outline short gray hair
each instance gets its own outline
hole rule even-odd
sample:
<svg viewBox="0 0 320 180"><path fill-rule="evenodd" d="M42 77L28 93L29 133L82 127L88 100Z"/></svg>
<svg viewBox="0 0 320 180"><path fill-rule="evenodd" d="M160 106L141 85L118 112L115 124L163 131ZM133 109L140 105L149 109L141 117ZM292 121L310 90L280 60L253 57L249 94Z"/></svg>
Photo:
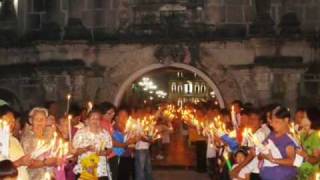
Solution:
<svg viewBox="0 0 320 180"><path fill-rule="evenodd" d="M36 107L32 109L29 113L29 121L32 122L32 117L38 112L44 113L47 118L49 115L48 110L45 108L40 107Z"/></svg>

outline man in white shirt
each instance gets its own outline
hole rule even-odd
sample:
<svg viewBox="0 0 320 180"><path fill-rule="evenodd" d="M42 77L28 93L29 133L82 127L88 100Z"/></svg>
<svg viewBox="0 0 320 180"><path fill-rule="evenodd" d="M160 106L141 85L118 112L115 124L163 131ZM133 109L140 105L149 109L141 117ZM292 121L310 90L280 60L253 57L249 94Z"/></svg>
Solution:
<svg viewBox="0 0 320 180"><path fill-rule="evenodd" d="M206 155L207 159L207 169L210 179L216 179L218 174L217 169L218 171L217 158L217 150L216 146L214 142L214 138L211 136L208 137L207 146L207 151Z"/></svg>
<svg viewBox="0 0 320 180"><path fill-rule="evenodd" d="M136 148L135 155L135 179L138 180L152 180L152 170L151 159L149 149L151 142L152 144L152 139L151 139L143 134L143 131L141 127L140 139L136 144L135 150Z"/></svg>

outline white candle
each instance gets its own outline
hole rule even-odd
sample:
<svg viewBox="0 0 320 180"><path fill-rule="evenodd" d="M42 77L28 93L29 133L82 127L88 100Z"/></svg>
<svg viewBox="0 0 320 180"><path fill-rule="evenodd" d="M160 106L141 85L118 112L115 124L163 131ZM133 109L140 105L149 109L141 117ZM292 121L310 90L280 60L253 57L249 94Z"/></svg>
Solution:
<svg viewBox="0 0 320 180"><path fill-rule="evenodd" d="M4 158L8 158L9 156L9 143L10 129L8 123L6 121L0 120L0 153Z"/></svg>
<svg viewBox="0 0 320 180"><path fill-rule="evenodd" d="M236 113L234 109L234 106L232 106L231 109L231 117L234 128L237 128L237 124Z"/></svg>
<svg viewBox="0 0 320 180"><path fill-rule="evenodd" d="M88 103L88 107L87 112L88 113L92 110L93 106L93 104L90 100Z"/></svg>
<svg viewBox="0 0 320 180"><path fill-rule="evenodd" d="M71 94L68 94L67 97L67 103L66 114L70 113L69 112L70 106Z"/></svg>
<svg viewBox="0 0 320 180"><path fill-rule="evenodd" d="M72 126L71 125L72 115L68 115L68 119L67 117L68 123L68 130L69 140L71 143L72 139Z"/></svg>

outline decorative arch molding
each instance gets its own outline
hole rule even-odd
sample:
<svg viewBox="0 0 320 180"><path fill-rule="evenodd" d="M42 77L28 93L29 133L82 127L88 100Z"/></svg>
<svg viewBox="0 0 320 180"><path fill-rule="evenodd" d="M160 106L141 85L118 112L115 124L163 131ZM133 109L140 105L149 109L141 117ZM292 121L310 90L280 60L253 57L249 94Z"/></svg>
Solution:
<svg viewBox="0 0 320 180"><path fill-rule="evenodd" d="M180 63L162 64L158 63L156 64L152 64L145 67L137 71L132 74L121 84L115 97L113 103L117 106L119 106L121 102L126 90L130 87L132 83L142 76L147 73L158 69L169 68L178 68L186 70L195 73L205 81L208 85L216 94L217 99L221 107L224 108L226 105L220 90L214 81L204 72L195 67L186 64Z"/></svg>

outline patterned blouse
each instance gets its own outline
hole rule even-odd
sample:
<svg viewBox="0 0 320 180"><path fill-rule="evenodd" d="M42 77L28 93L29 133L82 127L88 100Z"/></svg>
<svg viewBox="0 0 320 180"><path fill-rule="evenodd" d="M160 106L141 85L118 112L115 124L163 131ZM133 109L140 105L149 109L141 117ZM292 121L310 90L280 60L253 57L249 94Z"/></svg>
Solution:
<svg viewBox="0 0 320 180"><path fill-rule="evenodd" d="M35 151L37 143L39 139L36 137L31 128L31 126L27 126L25 130L21 139L21 143L23 148L25 152L25 154L31 154ZM48 172L52 173L52 168L46 167L41 167L43 168L28 169L30 179L35 180L42 180L44 177L46 172ZM37 156L36 160L43 160L48 157L44 156L46 155L42 155L38 157ZM50 139L49 137L45 137L47 138L43 139L46 143L49 143Z"/></svg>
<svg viewBox="0 0 320 180"><path fill-rule="evenodd" d="M87 173L88 174L99 177L105 177L109 175L106 157L104 156L97 156L95 152L91 151L82 154L78 156L78 160L77 164L74 169L74 173L77 174L83 174ZM89 146L91 146L95 147L95 149L99 150L103 150L106 148L111 149L112 147L112 139L110 135L106 130L102 130L98 133L94 133L90 131L88 127L81 128L83 129L78 130L73 139L73 144L74 148L85 148ZM97 159L96 166L94 165L93 164L94 170L90 169L89 164L90 163L94 161L96 159Z"/></svg>

